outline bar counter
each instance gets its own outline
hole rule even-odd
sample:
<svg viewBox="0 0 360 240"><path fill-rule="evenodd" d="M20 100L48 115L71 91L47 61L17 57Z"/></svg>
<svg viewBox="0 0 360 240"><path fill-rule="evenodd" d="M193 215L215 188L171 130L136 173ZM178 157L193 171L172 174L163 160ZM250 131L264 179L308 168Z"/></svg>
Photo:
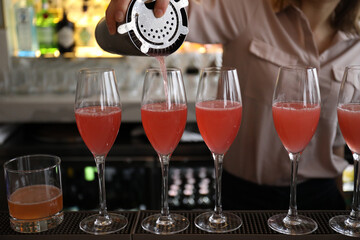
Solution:
<svg viewBox="0 0 360 240"><path fill-rule="evenodd" d="M120 231L112 234L97 236L84 233L79 228L79 222L88 215L94 214L94 212L87 211L65 212L64 220L58 227L41 233L27 234L17 233L10 228L8 212L0 212L0 239L7 240L17 239L15 240L29 239L44 240L48 239L55 240L59 239L64 240L70 240L74 239L78 240L105 239L130 240L170 239L175 240L179 239L186 240L213 240L222 239L227 240L240 239L244 240L251 239L265 239L269 240L276 239L325 239L329 240L336 239L354 239L352 238L338 234L329 227L328 222L331 217L338 215L349 214L349 211L299 211L300 214L313 218L318 223L318 229L312 234L300 236L292 236L280 234L270 229L267 225L267 219L273 215L284 211L230 211L241 217L243 224L238 230L229 233L221 234L208 233L198 229L194 224L194 218L204 211L170 211L180 213L189 219L190 225L186 230L180 233L172 235L157 235L146 232L141 227L141 220L154 213L160 212L156 211L144 210L146 211L125 211L120 213L127 217L128 221L128 225Z"/></svg>

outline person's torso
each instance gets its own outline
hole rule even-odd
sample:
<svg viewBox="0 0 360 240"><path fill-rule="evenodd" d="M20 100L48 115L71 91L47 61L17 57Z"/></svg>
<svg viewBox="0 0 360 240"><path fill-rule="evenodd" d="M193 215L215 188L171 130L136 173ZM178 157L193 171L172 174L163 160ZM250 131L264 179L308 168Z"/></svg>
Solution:
<svg viewBox="0 0 360 240"><path fill-rule="evenodd" d="M216 16L220 19L229 23L229 32L234 32L232 21L240 21L238 34L227 37L223 32L213 38L223 40L224 51L223 56L223 65L236 67L238 72L243 102L243 109L241 126L237 137L225 157L224 162L224 168L234 175L259 184L278 185L288 185L290 181L290 160L275 130L272 118L272 98L279 67L286 65L304 65L316 67L318 71L321 99L321 117L315 134L303 153L299 163L298 177L299 181L311 178L336 177L347 164L343 159L333 156L332 151L336 136L337 123L336 110L337 97L343 72L346 66L351 64L360 63L360 55L355 55L360 49L360 44L358 39L344 41L342 33L337 34L338 41L328 49L319 55L309 24L302 13L294 7L289 7L278 13L273 12L270 5L265 0L261 1L225 0L222 7L234 7L237 1L240 7L245 4L253 5L256 7L245 7L247 11L238 10L238 14L246 14L250 15L239 19L239 17L228 15L237 11L229 11L225 21L223 16ZM190 33L192 27L197 28L189 38L196 39L196 34L202 35L208 30L190 21ZM210 29L212 33L216 35L216 29ZM207 40L200 37L202 41Z"/></svg>

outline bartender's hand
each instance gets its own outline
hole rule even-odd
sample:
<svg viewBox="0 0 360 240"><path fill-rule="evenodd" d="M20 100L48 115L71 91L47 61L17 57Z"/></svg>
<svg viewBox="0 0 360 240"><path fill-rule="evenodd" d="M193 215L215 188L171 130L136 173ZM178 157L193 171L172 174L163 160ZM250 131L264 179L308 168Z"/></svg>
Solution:
<svg viewBox="0 0 360 240"><path fill-rule="evenodd" d="M111 1L106 11L106 22L108 29L109 33L112 35L116 33L116 22L120 23L124 22L127 10L131 0L111 0ZM166 10L170 0L156 0L155 6L154 9L154 15L158 18L163 16Z"/></svg>

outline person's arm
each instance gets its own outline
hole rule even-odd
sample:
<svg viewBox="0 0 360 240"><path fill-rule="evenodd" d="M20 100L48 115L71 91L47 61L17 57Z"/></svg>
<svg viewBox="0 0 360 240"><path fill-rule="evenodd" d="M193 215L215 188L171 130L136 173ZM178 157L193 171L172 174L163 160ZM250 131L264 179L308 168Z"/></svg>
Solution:
<svg viewBox="0 0 360 240"><path fill-rule="evenodd" d="M122 23L125 19L126 13L131 0L111 0L106 11L106 15L105 17L107 26L110 34L112 34L112 35L116 33L116 23ZM154 9L154 15L159 18L163 16L169 4L169 0L156 0L155 6Z"/></svg>

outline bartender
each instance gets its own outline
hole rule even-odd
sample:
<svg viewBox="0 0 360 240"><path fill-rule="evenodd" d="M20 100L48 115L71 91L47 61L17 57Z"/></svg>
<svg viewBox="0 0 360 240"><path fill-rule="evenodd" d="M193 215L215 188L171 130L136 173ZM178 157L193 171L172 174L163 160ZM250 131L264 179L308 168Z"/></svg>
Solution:
<svg viewBox="0 0 360 240"><path fill-rule="evenodd" d="M272 117L272 97L279 67L285 65L302 65L317 67L322 102L320 119L315 135L302 154L298 169L297 201L299 209L344 209L345 205L338 182L348 162L344 158L344 149L345 143L338 128L336 110L337 98L343 73L346 66L360 63L360 28L358 19L360 6L360 1L334 0L300 0L296 1L266 0L190 0L188 10L190 31L187 37L188 41L211 44L218 43L223 44L223 65L237 68L242 95L243 107L241 127L233 144L225 156L223 178L223 205L225 209L287 209L289 204L290 168L291 164L287 152L284 148L275 130ZM106 12L106 21L110 34L116 34L116 22L123 23L130 0L111 0ZM154 11L155 17L161 17L167 9L170 0L157 0Z"/></svg>

